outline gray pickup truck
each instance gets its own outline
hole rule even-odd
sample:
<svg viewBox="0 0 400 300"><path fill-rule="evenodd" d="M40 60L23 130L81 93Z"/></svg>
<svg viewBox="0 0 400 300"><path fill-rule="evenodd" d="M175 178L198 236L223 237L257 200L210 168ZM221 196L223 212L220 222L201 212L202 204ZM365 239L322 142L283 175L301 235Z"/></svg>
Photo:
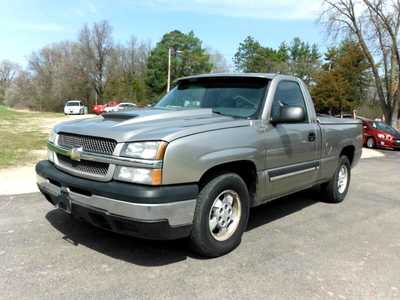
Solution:
<svg viewBox="0 0 400 300"><path fill-rule="evenodd" d="M39 162L36 166L39 189L49 202L68 213L101 228L124 234L153 239L174 239L188 237L194 250L202 255L213 257L227 253L239 244L248 222L250 208L320 184L322 201L341 202L345 197L349 186L351 169L360 160L362 145L362 127L360 121L317 116L309 93L303 82L295 77L271 74L214 74L188 77L177 80L175 88L151 108L105 114L99 117L66 122L54 127L48 142L48 160Z"/></svg>

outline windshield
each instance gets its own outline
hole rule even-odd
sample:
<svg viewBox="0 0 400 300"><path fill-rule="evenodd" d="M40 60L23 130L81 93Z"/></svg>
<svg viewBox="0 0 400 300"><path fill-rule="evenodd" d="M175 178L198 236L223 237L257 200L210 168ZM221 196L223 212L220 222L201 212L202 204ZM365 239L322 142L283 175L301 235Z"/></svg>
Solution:
<svg viewBox="0 0 400 300"><path fill-rule="evenodd" d="M78 102L69 102L65 105L68 106L78 106L81 104Z"/></svg>
<svg viewBox="0 0 400 300"><path fill-rule="evenodd" d="M386 132L390 133L394 135L398 134L399 132L392 127L382 122L374 122L373 125L373 127Z"/></svg>
<svg viewBox="0 0 400 300"><path fill-rule="evenodd" d="M156 104L155 108L174 109L210 108L216 113L229 116L241 118L251 118L256 117L262 104L266 91L268 80L260 78L234 78L207 78L181 82L169 93L165 96Z"/></svg>

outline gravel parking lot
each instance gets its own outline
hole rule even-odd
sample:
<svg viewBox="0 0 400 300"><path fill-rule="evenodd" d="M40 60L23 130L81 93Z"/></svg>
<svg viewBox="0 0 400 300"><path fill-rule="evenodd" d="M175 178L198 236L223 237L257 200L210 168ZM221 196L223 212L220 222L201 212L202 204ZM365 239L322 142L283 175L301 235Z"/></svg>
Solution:
<svg viewBox="0 0 400 300"><path fill-rule="evenodd" d="M253 210L248 230L244 235L241 245L233 252L223 257L214 259L202 259L189 252L185 241L159 242L130 238L106 232L70 218L62 212L53 209L47 201L38 193L15 196L0 196L0 299L46 299L63 298L76 299L99 298L152 298L267 299L399 299L400 292L400 152L384 151L386 157L363 159L353 173L352 182L348 196L344 203L337 205L322 203L317 200L323 198L316 189L307 191L276 201Z"/></svg>

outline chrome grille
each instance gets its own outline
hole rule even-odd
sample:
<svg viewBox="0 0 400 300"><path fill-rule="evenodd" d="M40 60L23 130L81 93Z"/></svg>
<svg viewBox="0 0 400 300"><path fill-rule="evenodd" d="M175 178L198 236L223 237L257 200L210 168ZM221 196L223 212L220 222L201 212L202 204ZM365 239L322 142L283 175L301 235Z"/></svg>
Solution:
<svg viewBox="0 0 400 300"><path fill-rule="evenodd" d="M98 177L104 177L107 175L109 168L109 164L99 162L80 160L82 161L75 161L65 156L57 154L57 159L60 166L79 173L83 175L86 175Z"/></svg>
<svg viewBox="0 0 400 300"><path fill-rule="evenodd" d="M89 136L80 135L65 133L60 133L58 140L58 145L70 149L79 147L83 147L83 151L90 152L105 154L113 154L115 148L117 144L116 140L104 138Z"/></svg>

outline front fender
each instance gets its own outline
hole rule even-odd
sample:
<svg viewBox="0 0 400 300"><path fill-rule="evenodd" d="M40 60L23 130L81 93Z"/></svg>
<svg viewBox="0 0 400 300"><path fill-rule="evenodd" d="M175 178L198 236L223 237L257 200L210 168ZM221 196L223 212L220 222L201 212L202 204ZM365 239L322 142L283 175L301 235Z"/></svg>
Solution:
<svg viewBox="0 0 400 300"><path fill-rule="evenodd" d="M256 165L257 169L263 169L265 158L263 154L266 146L262 144L266 139L259 138L254 127L242 127L209 132L194 135L175 140L168 145L164 158L163 171L163 184L174 184L198 182L203 174L210 169L216 166L230 162L246 160L251 161Z"/></svg>

